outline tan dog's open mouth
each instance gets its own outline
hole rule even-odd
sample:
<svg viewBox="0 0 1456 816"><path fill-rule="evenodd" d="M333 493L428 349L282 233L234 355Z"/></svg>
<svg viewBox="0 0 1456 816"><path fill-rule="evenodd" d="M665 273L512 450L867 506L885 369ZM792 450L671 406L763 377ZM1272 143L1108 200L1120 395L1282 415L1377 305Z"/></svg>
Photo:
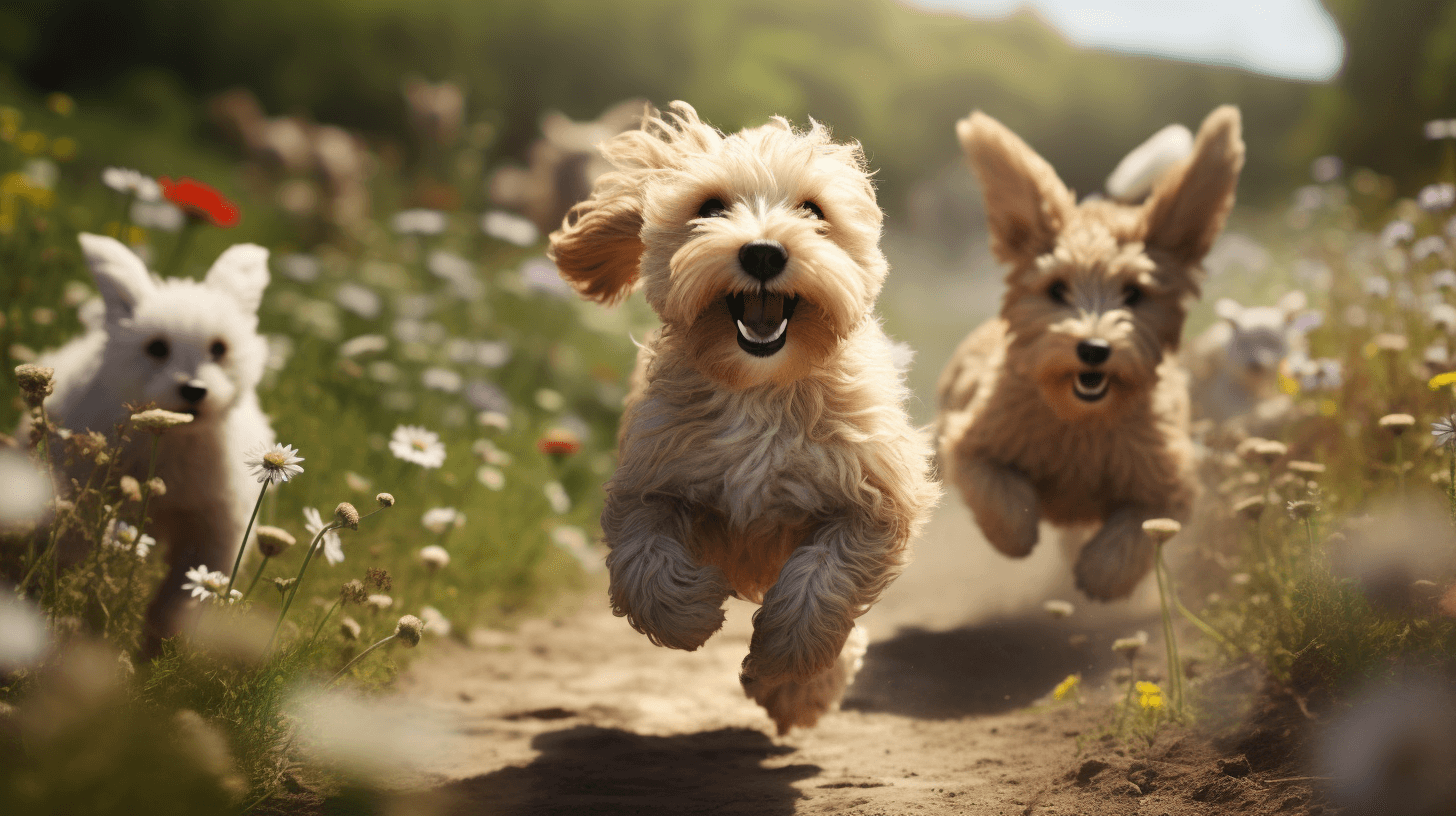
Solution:
<svg viewBox="0 0 1456 816"><path fill-rule="evenodd" d="M728 295L726 299L730 314L736 325L738 345L749 354L761 357L771 356L783 348L786 342L788 327L798 300L797 296L786 296L782 294L759 290Z"/></svg>
<svg viewBox="0 0 1456 816"><path fill-rule="evenodd" d="M1088 371L1077 374L1074 380L1074 392L1079 399L1088 402L1095 402L1105 397L1110 381L1105 373L1093 371Z"/></svg>

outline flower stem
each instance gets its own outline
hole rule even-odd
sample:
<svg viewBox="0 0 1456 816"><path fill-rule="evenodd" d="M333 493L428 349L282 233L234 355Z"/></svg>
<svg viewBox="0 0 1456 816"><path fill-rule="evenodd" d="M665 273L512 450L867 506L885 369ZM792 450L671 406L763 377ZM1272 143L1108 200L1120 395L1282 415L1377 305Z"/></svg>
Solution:
<svg viewBox="0 0 1456 816"><path fill-rule="evenodd" d="M150 449L149 463L146 482L142 486L142 497L140 513L138 520L136 541L133 545L132 551L135 556L135 549L140 543L145 532L148 519L147 513L151 492L151 484L155 474L160 438L160 434L153 434ZM124 584L122 608L127 608L134 589L134 581L140 559L134 559L129 566L128 574Z"/></svg>
<svg viewBox="0 0 1456 816"><path fill-rule="evenodd" d="M334 604L329 607L325 614L321 619L312 636L310 642L315 641L320 635L325 624L332 614L338 607L342 601L342 597L335 600Z"/></svg>
<svg viewBox="0 0 1456 816"><path fill-rule="evenodd" d="M1404 498L1406 492L1402 437L1398 434L1395 438L1395 450L1398 490L1401 497Z"/></svg>
<svg viewBox="0 0 1456 816"><path fill-rule="evenodd" d="M267 651L271 649L278 636L287 613L300 589L303 576L314 554L320 548L323 535L343 525L337 523L327 525L317 533L308 548L290 592L285 600L273 632L268 643Z"/></svg>
<svg viewBox="0 0 1456 816"><path fill-rule="evenodd" d="M252 512L237 553L234 564L230 572L228 585L223 597L230 598L231 594L251 530L268 487L271 482L265 479Z"/></svg>
<svg viewBox="0 0 1456 816"><path fill-rule="evenodd" d="M269 556L265 555L247 589L244 593L243 599L250 597L251 593L258 583L264 571L269 560Z"/></svg>
<svg viewBox="0 0 1456 816"><path fill-rule="evenodd" d="M182 228L174 245L172 254L169 258L165 277L174 277L179 269L185 257L186 251L199 221L189 215L185 220Z"/></svg>
<svg viewBox="0 0 1456 816"><path fill-rule="evenodd" d="M358 663L366 656L375 650L396 638L397 634L391 634L370 646L363 651L341 669L325 686L331 686L344 676L350 669Z"/></svg>
<svg viewBox="0 0 1456 816"><path fill-rule="evenodd" d="M1183 708L1182 666L1178 651L1171 615L1169 609L1169 597L1171 593L1171 581L1162 557L1162 546L1159 545L1155 557L1155 571L1159 590L1161 611L1167 654L1170 686L1173 692L1173 710L1176 715L1181 717Z"/></svg>

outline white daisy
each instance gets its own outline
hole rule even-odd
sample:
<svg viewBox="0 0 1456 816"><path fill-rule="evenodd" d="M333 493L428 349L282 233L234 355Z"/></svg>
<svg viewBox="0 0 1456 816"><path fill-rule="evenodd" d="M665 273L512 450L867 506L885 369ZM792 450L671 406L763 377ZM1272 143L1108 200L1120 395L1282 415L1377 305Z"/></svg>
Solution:
<svg viewBox="0 0 1456 816"><path fill-rule="evenodd" d="M494 238L522 247L531 246L539 240L539 232L532 222L519 216L501 211L490 211L481 216L481 231Z"/></svg>
<svg viewBox="0 0 1456 816"><path fill-rule="evenodd" d="M159 201L163 197L160 185L152 178L134 169L115 167L106 167L101 174L102 182L108 187L120 193L131 195L142 201Z"/></svg>
<svg viewBox="0 0 1456 816"><path fill-rule="evenodd" d="M226 589L228 582L227 575L220 571L209 571L205 565L200 565L184 573L189 582L182 584L183 591L190 591L192 597L206 601L215 598Z"/></svg>
<svg viewBox="0 0 1456 816"><path fill-rule="evenodd" d="M105 543L109 546L134 552L138 558L145 559L149 553L152 546L156 543L153 537L145 534L138 536L139 531L136 527L121 521L114 521L105 538Z"/></svg>
<svg viewBox="0 0 1456 816"><path fill-rule="evenodd" d="M426 511L423 515L421 523L429 532L439 535L444 533L451 529L463 526L466 520L464 514L451 507L437 507Z"/></svg>
<svg viewBox="0 0 1456 816"><path fill-rule="evenodd" d="M503 489L505 482L505 477L502 471L497 468L487 465L483 465L476 470L476 478L483 485L489 489L496 491Z"/></svg>
<svg viewBox="0 0 1456 816"><path fill-rule="evenodd" d="M1456 440L1456 416L1452 416L1438 422L1432 423L1432 433L1435 438L1435 445L1438 447L1449 446Z"/></svg>
<svg viewBox="0 0 1456 816"><path fill-rule="evenodd" d="M341 539L338 533L333 529L323 535L322 541L323 553L328 563L332 565L342 562L344 558ZM305 507L303 511L305 518L305 528L311 539L315 537L327 526L323 520L319 511L311 507Z"/></svg>
<svg viewBox="0 0 1456 816"><path fill-rule="evenodd" d="M393 432L389 446L390 450L397 458L414 463L426 468L438 468L442 466L446 456L446 450L437 433L428 430L420 426L399 425Z"/></svg>
<svg viewBox="0 0 1456 816"><path fill-rule="evenodd" d="M255 476L259 483L278 484L287 482L296 475L300 474L305 470L297 464L305 459L297 456L298 450L289 445L275 444L270 446L266 445L258 446L244 463L251 469L250 475Z"/></svg>
<svg viewBox="0 0 1456 816"><path fill-rule="evenodd" d="M448 223L446 215L441 211L426 209L412 209L396 213L391 220L392 229L397 233L409 235L436 235L445 231Z"/></svg>

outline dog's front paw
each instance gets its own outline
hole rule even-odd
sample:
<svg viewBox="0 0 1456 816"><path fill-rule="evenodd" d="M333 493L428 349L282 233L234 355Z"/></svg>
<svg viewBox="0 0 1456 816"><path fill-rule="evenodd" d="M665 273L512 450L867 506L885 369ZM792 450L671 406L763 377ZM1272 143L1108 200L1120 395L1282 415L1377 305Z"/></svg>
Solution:
<svg viewBox="0 0 1456 816"><path fill-rule="evenodd" d="M979 527L986 538L998 551L1010 557L1021 558L1029 554L1038 541L1038 501L1034 485L1024 476L1006 467L982 460L964 465L956 475L956 482Z"/></svg>
<svg viewBox="0 0 1456 816"><path fill-rule="evenodd" d="M739 676L745 694L763 707L776 724L778 734L782 736L794 727L810 727L816 724L823 714L836 708L860 667L868 638L862 627L856 627L843 651L829 668L802 681L791 680L773 681L745 674ZM751 662L745 659L745 669L749 668Z"/></svg>
<svg viewBox="0 0 1456 816"><path fill-rule="evenodd" d="M1140 522L1136 525L1118 520L1109 519L1102 529L1090 539L1080 552L1073 570L1077 587L1091 599L1103 601L1117 600L1128 596L1151 569L1156 548L1141 530Z"/></svg>
<svg viewBox="0 0 1456 816"><path fill-rule="evenodd" d="M690 651L695 650L720 629L725 617L722 606L731 589L722 571L715 567L698 565L688 560L685 554L671 557L672 550L659 548L630 559L613 559L609 554L608 565L611 572L610 595L614 614L627 617L634 629L646 635L654 644Z"/></svg>
<svg viewBox="0 0 1456 816"><path fill-rule="evenodd" d="M776 685L785 682L803 682L830 669L843 649L853 623L848 621L841 626L793 624L783 625L764 619L764 607L755 617L755 627L750 643L750 652L743 662L740 676Z"/></svg>

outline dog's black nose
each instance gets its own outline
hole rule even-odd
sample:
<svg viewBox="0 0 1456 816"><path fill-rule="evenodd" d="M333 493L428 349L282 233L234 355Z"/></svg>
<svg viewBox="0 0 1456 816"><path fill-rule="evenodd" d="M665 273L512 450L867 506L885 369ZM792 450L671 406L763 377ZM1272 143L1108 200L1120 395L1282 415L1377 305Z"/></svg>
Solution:
<svg viewBox="0 0 1456 816"><path fill-rule="evenodd" d="M1098 339L1089 339L1078 342L1076 349L1078 358L1083 362L1090 365L1097 365L1106 361L1111 353L1111 346L1106 340Z"/></svg>
<svg viewBox="0 0 1456 816"><path fill-rule="evenodd" d="M787 264L788 256L784 246L777 241L763 240L756 240L742 246L739 253L740 263L745 272L762 281L766 281L780 274Z"/></svg>
<svg viewBox="0 0 1456 816"><path fill-rule="evenodd" d="M183 399L192 404L200 403L207 396L207 388L195 381L180 385L179 391Z"/></svg>

